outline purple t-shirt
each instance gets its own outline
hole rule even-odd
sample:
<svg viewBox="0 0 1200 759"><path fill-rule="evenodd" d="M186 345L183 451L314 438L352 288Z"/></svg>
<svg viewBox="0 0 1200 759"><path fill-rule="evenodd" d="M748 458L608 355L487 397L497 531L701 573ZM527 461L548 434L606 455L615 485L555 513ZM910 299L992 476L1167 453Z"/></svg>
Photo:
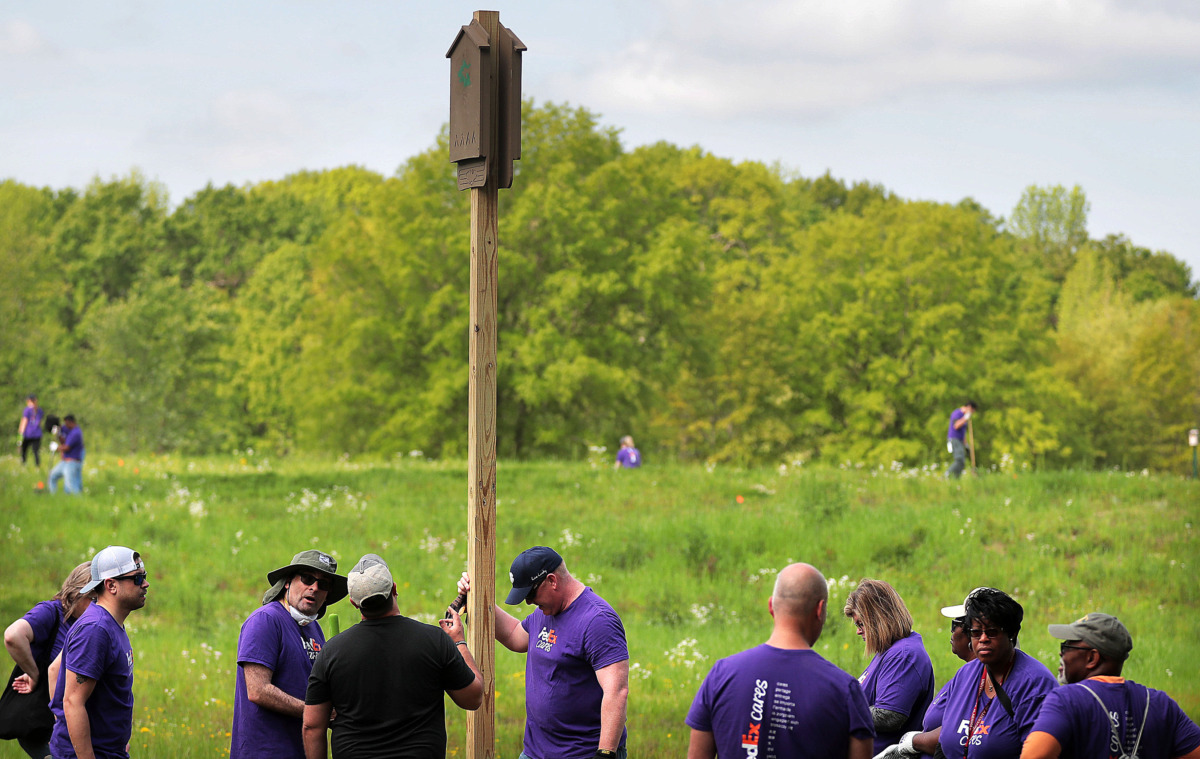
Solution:
<svg viewBox="0 0 1200 759"><path fill-rule="evenodd" d="M1143 759L1169 759L1187 754L1200 746L1200 729L1167 694L1121 678L1092 679L1052 690L1046 697L1032 731L1049 733L1059 741L1063 757L1100 757L1119 756L1131 750L1141 735L1137 755ZM1118 720L1119 746L1111 746L1112 735L1109 718ZM1105 709L1083 688L1085 684L1104 702ZM1145 711L1149 696L1149 713Z"/></svg>
<svg viewBox="0 0 1200 759"><path fill-rule="evenodd" d="M248 699L243 664L258 664L272 670L271 682L282 691L303 701L314 661L325 641L321 627L315 621L303 627L293 620L282 603L275 601L260 607L250 614L241 629L238 646L234 710L230 755L231 759L256 759L260 757L304 759L301 718L288 716L260 707Z"/></svg>
<svg viewBox="0 0 1200 759"><path fill-rule="evenodd" d="M586 589L563 613L549 617L536 608L521 624L530 636L526 666L526 722L523 751L532 759L586 759L594 756L599 744L603 692L594 671L629 659L623 624L612 607L590 588ZM625 745L626 735L623 731L619 745Z"/></svg>
<svg viewBox="0 0 1200 759"><path fill-rule="evenodd" d="M1010 717L998 697L990 699L978 691L985 665L977 660L964 664L949 683L949 695L943 715L940 744L947 759L958 759L963 756L969 732L971 737L970 759L998 759L1018 756L1046 695L1058 685L1056 680L1045 665L1018 649L1011 671L1001 686L1010 699L1015 716ZM976 710L977 694L976 728L970 731L971 713Z"/></svg>
<svg viewBox="0 0 1200 759"><path fill-rule="evenodd" d="M23 437L27 439L40 439L43 433L42 426L44 415L44 410L40 408L31 408L27 406L23 411L22 417L26 420L26 425L23 432Z"/></svg>
<svg viewBox="0 0 1200 759"><path fill-rule="evenodd" d="M961 428L955 429L955 423L964 417L965 414L961 408L957 408L952 413L949 420L948 439L955 439L965 442L965 438L968 426L964 424Z"/></svg>
<svg viewBox="0 0 1200 759"><path fill-rule="evenodd" d="M49 654L46 658L46 662L52 662L64 645L74 620L69 621L65 619L61 603L54 599L38 603L23 616L33 631L34 639L30 646L33 659L39 661L48 648Z"/></svg>
<svg viewBox="0 0 1200 759"><path fill-rule="evenodd" d="M91 604L79 618L71 629L62 652L62 662L51 707L56 719L50 742L52 754L58 759L73 759L76 755L65 722L63 707L67 671L95 680L95 688L86 703L94 752L98 759L126 759L126 748L132 732L134 703L133 688L133 657L131 644L124 628L100 604Z"/></svg>
<svg viewBox="0 0 1200 759"><path fill-rule="evenodd" d="M66 432L63 444L60 449L63 460L76 460L82 462L84 458L85 451L82 431L80 427L76 426Z"/></svg>
<svg viewBox="0 0 1200 759"><path fill-rule="evenodd" d="M618 452L616 456L616 460L623 468L636 468L641 466L642 461L638 449L631 447L623 447Z"/></svg>
<svg viewBox="0 0 1200 759"><path fill-rule="evenodd" d="M717 661L699 689L686 718L686 724L697 731L712 732L719 758L756 757L763 759L802 757L845 759L851 737L866 738L874 735L872 716L858 681L811 650L786 650L763 644Z"/></svg>
<svg viewBox="0 0 1200 759"><path fill-rule="evenodd" d="M878 733L873 744L875 753L898 742L903 733L920 729L922 719L934 695L935 683L932 664L919 634L912 632L875 656L859 679L869 707L901 713L908 717L899 731Z"/></svg>

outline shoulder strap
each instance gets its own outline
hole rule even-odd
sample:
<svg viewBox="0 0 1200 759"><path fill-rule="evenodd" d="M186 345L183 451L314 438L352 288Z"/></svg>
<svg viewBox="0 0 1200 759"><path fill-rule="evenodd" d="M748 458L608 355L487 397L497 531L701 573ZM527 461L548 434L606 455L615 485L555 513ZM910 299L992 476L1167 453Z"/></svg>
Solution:
<svg viewBox="0 0 1200 759"><path fill-rule="evenodd" d="M1150 695L1148 687L1144 686L1146 693L1146 699L1142 724L1138 731L1134 746L1131 752L1127 754L1123 752L1121 759L1137 759L1140 744L1148 718ZM1122 742L1112 722L1108 717L1109 713L1107 706L1099 696L1084 683L1078 683L1100 704L1105 717L1108 722L1114 747L1122 746Z"/></svg>

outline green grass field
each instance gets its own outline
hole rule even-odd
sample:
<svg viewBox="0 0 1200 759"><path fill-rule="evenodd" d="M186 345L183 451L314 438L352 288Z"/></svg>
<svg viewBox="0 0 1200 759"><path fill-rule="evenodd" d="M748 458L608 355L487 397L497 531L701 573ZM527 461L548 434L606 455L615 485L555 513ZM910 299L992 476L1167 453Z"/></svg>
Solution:
<svg viewBox="0 0 1200 759"><path fill-rule="evenodd" d="M631 652L630 755L673 758L684 754L688 731L682 720L700 681L716 659L761 642L770 632L766 603L776 570L794 560L817 565L831 581L830 618L817 647L824 657L857 676L868 661L841 608L849 589L864 575L889 580L906 600L934 662L939 685L956 669L940 607L958 602L975 586L992 585L1010 591L1026 608L1020 646L1055 670L1058 648L1044 627L1098 609L1119 615L1131 629L1135 645L1125 675L1172 694L1194 720L1200 718L1200 592L1196 580L1200 484L1183 479L1122 472L991 472L950 485L931 469L733 469L675 465L614 473L605 462L597 467L585 462L501 463L498 473L497 576L504 583L510 558L527 546L544 543L558 549L573 572L613 604L625 622ZM0 618L5 625L54 592L69 569L112 542L142 551L152 579L148 604L127 623L136 655L136 716L132 754L147 757L219 757L227 754L238 630L266 587L265 574L304 548L319 547L337 556L345 572L366 551L388 559L399 586L401 612L432 622L451 598L466 559L466 469L462 462L276 459L249 451L224 458L90 456L85 466L85 497L35 494L36 475L10 456L0 458L0 550L5 558L0 594ZM524 716L523 658L502 648L496 652L497 757L518 755ZM463 754L464 720L452 704L448 707L451 756ZM357 617L347 601L333 608L345 624ZM0 757L24 756L13 742L2 742Z"/></svg>

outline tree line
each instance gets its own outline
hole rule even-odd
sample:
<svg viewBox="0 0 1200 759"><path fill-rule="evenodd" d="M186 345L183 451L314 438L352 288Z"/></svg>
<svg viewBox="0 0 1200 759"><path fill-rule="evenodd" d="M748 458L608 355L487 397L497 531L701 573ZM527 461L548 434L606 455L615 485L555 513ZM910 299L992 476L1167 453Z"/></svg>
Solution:
<svg viewBox="0 0 1200 759"><path fill-rule="evenodd" d="M746 463L814 461L913 466L943 460L948 412L970 397L982 407L976 422L980 465L1182 469L1190 460L1185 431L1200 420L1200 303L1190 268L1166 252L1152 252L1121 236L1088 238L1086 197L1080 188L1030 187L1006 220L968 199L955 204L905 200L874 184L816 177L664 143L629 150L585 108L525 103L524 152L513 189L501 193L497 442L500 457L579 457L630 432L650 458ZM249 186L205 187L172 209L163 189L137 172L62 191L0 181L0 378L15 413L26 392L37 392L52 412L77 414L92 444L122 451L215 452L260 445L266 450L462 456L466 452L469 196L457 190L443 129L435 144L387 177L358 167L303 172Z"/></svg>

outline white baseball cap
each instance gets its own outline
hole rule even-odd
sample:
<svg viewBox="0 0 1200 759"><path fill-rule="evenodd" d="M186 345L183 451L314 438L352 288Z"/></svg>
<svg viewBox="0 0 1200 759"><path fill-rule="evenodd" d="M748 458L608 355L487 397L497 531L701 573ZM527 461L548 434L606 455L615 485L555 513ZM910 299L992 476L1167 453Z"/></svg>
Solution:
<svg viewBox="0 0 1200 759"><path fill-rule="evenodd" d="M348 596L355 605L361 605L364 600L376 596L390 597L394 582L387 564L381 557L375 554L365 554L347 575Z"/></svg>
<svg viewBox="0 0 1200 759"><path fill-rule="evenodd" d="M91 563L91 581L81 589L80 593L86 595L96 588L106 579L118 577L132 571L145 569L139 553L129 548L121 546L109 546L96 554Z"/></svg>

